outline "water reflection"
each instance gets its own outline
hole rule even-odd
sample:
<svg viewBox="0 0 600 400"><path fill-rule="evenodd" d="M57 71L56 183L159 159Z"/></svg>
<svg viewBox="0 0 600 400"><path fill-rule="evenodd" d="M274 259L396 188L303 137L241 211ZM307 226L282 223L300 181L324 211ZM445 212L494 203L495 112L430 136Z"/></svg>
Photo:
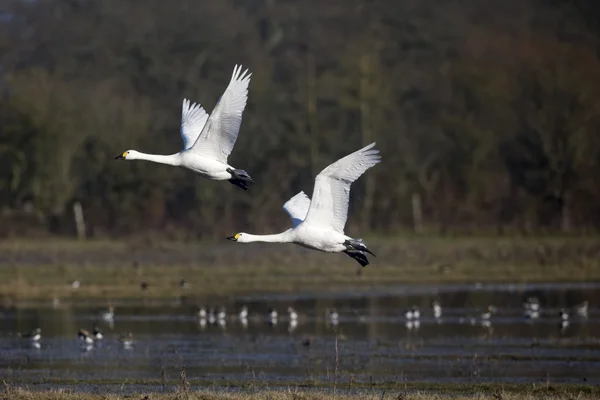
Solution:
<svg viewBox="0 0 600 400"><path fill-rule="evenodd" d="M133 304L100 310L53 302L46 308L10 308L0 310L0 378L37 379L50 376L74 379L159 378L164 368L174 374L185 365L189 378L238 380L259 379L271 381L294 382L310 379L329 379L338 345L341 379L368 380L372 378L390 380L452 380L559 381L600 383L600 335L599 284L579 285L498 285L423 287L420 292L413 287L391 288L368 295L357 292L335 295L251 297L219 302L204 299L195 305L145 307ZM38 340L20 332L35 332L39 326L41 334Z"/></svg>

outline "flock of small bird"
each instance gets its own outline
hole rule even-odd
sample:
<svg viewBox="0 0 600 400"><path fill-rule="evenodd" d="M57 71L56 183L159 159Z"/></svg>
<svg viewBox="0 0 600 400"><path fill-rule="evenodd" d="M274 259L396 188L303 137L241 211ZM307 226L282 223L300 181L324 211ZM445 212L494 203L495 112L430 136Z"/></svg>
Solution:
<svg viewBox="0 0 600 400"><path fill-rule="evenodd" d="M89 350L93 344L105 339L103 334L97 325L94 325L92 333L85 329L79 329L77 333L78 339L85 345L87 350ZM33 346L40 349L40 342L42 337L40 328L34 328L31 332L23 334L19 334L19 336L30 341ZM111 306L99 312L99 318L111 326L114 326L114 307ZM131 349L134 342L133 334L130 331L121 335L119 339L120 342L125 349Z"/></svg>
<svg viewBox="0 0 600 400"><path fill-rule="evenodd" d="M214 325L219 325L224 327L228 319L237 319L243 326L247 326L249 317L249 311L247 306L243 306L236 315L228 315L225 307L218 308L220 309L201 307L198 312L199 324L204 328L207 324ZM486 309L477 316L459 317L459 323L466 323L475 324L479 321L484 327L490 327L493 315L498 313L498 308L490 304ZM278 312L273 309L269 309L265 320L271 325L276 325L279 319L283 319L289 321L290 327L290 331L296 328L298 321L298 314L292 307L288 307L287 312L287 316L281 318ZM541 313L540 301L534 297L529 297L523 303L524 315L529 321L540 317ZM409 329L418 329L420 325L421 313L420 309L416 306L411 306L404 314L405 326ZM433 318L439 323L442 321L442 306L438 300L434 300L431 306ZM588 314L589 304L587 300L573 308L574 312L580 317L587 318ZM559 320L562 328L566 328L569 324L570 315L569 310L565 308L561 308L559 316ZM328 322L335 327L339 324L339 315L337 310L328 310ZM358 319L363 321L367 318L363 316Z"/></svg>
<svg viewBox="0 0 600 400"><path fill-rule="evenodd" d="M213 308L200 307L197 313L198 322L201 328L211 325L217 325L224 328L229 320L237 320L243 327L247 327L249 320L261 319L261 316L251 316L248 307L244 305L235 315L228 315L225 307ZM269 325L274 326L280 321L287 321L289 325L288 331L292 332L298 326L299 314L293 307L287 307L287 314L281 315L272 307L263 318ZM459 323L469 323L473 325L479 321L483 327L490 327L493 315L498 313L498 308L490 304L486 310L477 316L459 317ZM531 321L540 318L542 314L542 309L539 299L535 297L528 297L522 304L524 317ZM96 324L91 332L84 329L79 329L77 336L85 345L90 346L104 338L104 336ZM413 306L404 312L405 326L411 330L420 328L421 311L417 306ZM571 311L581 318L588 318L589 308L589 301L585 301L573 307ZM561 308L558 317L560 327L564 330L569 326L571 317L570 309ZM110 306L100 312L99 318L113 327L114 321L114 308ZM29 340L38 348L41 337L41 328L35 328L30 333L19 335ZM439 323L442 319L442 306L438 300L434 300L431 306L433 318ZM340 317L338 312L334 309L328 309L327 314L327 323L335 327L339 325ZM119 341L125 349L131 349L134 342L133 334L129 332L120 336ZM358 319L364 321L364 316Z"/></svg>

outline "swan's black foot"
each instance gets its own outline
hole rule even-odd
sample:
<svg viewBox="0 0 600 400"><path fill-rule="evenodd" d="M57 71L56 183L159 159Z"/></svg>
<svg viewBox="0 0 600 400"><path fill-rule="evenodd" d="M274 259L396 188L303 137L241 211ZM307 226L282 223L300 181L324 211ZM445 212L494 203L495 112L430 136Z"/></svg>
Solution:
<svg viewBox="0 0 600 400"><path fill-rule="evenodd" d="M370 264L365 254L359 251L355 251L347 250L343 252L349 256L353 258L363 267L364 267Z"/></svg>
<svg viewBox="0 0 600 400"><path fill-rule="evenodd" d="M376 257L374 253L370 251L362 241L363 240L357 239L359 240L347 240L343 243L350 249L353 249L370 254Z"/></svg>
<svg viewBox="0 0 600 400"><path fill-rule="evenodd" d="M239 169L234 169L228 168L226 171L230 173L233 177L228 181L232 184L236 185L244 190L248 190L249 186L249 183L254 183L253 179L250 176L246 171Z"/></svg>

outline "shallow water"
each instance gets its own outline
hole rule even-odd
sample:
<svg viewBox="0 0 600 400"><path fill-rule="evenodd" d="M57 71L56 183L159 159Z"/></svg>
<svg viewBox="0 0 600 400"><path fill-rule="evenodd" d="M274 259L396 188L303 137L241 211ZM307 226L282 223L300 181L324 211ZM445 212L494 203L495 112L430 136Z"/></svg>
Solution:
<svg viewBox="0 0 600 400"><path fill-rule="evenodd" d="M97 309L72 305L53 307L0 309L0 379L34 383L51 379L124 382L148 379L160 383L163 375L170 380L178 379L182 368L192 382L267 382L273 385L312 381L324 383L334 381L337 343L338 381L389 382L419 381L444 382L476 381L529 382L575 382L600 383L600 283L525 285L520 284L420 286L416 285L387 287L379 291L328 294L310 293L275 296L254 296L207 304L216 308L224 305L230 314L224 324L203 323L196 316L196 306L182 303L147 306L133 304L117 307L113 325L98 319ZM91 330L96 322L106 338L86 347L77 337L78 328ZM538 296L542 307L540 317L533 320L524 317L522 301L529 296ZM43 329L39 345L17 335L36 327ZM404 314L413 304L420 309L419 324L407 323ZM588 317L578 316L573 307L586 299L590 304ZM132 332L136 341L127 348L118 340L122 332ZM300 314L297 326L291 325L286 310L290 305ZM498 308L487 324L480 316L489 304ZM246 325L236 315L243 304L248 306L250 314ZM558 311L565 306L570 312L569 325L562 326ZM434 318L431 305L437 299L443 307L441 319ZM276 324L269 323L267 314L269 307L280 311ZM332 323L328 314L334 308L339 314L338 324Z"/></svg>

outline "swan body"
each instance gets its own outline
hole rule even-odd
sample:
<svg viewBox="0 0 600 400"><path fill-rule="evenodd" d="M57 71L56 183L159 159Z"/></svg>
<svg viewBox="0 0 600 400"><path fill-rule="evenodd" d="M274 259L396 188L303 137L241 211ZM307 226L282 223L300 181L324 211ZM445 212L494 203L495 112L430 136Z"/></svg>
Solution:
<svg viewBox="0 0 600 400"><path fill-rule="evenodd" d="M261 242L282 243L293 243L309 249L330 253L337 253L342 252L357 260L363 266L369 265L365 253L373 254L360 239L355 239L344 234L344 228L347 219L350 188L351 184L370 168L380 162L379 150L374 150L375 142L371 144L335 162L319 173L315 179L312 200L302 191L297 194L285 203L283 207L292 220L293 227L281 233L269 235L257 235L246 233L239 233L227 239L241 243Z"/></svg>
<svg viewBox="0 0 600 400"><path fill-rule="evenodd" d="M184 143L184 149L177 153L169 155L160 155L143 153L135 150L128 150L119 155L114 159L125 160L143 160L173 166L186 168L210 180L228 180L233 184L247 191L249 183L253 183L252 178L243 170L237 169L228 164L227 160L236 142L242 118L242 114L247 102L248 88L251 75L248 70L242 71L242 67L236 65L233 72L230 83L210 116L206 112L200 104L192 103L188 99L183 99L180 133Z"/></svg>

